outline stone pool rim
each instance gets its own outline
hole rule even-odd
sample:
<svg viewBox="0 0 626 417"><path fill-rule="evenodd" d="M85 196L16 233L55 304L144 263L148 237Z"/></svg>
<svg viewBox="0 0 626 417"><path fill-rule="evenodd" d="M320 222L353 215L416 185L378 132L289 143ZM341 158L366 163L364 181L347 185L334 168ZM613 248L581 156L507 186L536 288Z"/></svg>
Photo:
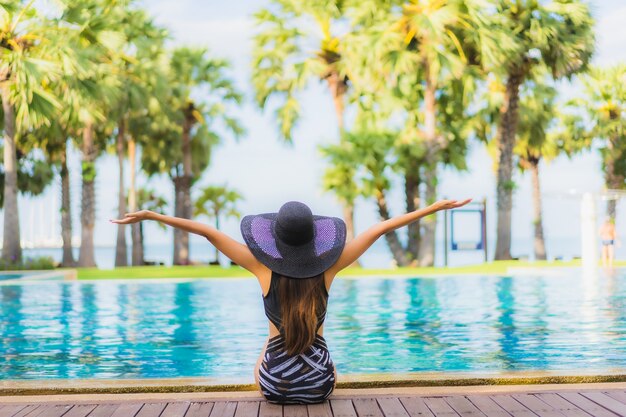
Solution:
<svg viewBox="0 0 626 417"><path fill-rule="evenodd" d="M524 371L480 373L460 372L425 372L394 374L346 374L338 377L337 389L360 388L424 387L519 385L568 384L626 382L626 369L609 370L545 371ZM33 380L0 380L0 396L79 394L169 393L198 392L220 392L251 391L258 390L254 383L244 382L244 378L204 378L164 378L142 379L55 379Z"/></svg>

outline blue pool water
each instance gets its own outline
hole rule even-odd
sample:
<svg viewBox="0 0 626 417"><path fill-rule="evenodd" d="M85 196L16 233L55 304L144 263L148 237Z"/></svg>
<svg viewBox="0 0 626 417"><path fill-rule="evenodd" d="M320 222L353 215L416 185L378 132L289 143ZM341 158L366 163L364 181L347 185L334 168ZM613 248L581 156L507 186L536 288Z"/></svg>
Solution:
<svg viewBox="0 0 626 417"><path fill-rule="evenodd" d="M613 370L626 367L626 271L590 278L573 271L563 276L399 278L336 279L331 290L324 334L339 374L471 371L484 373L518 370L552 370L573 371L586 369ZM269 331L263 311L260 287L255 279L207 279L188 282L105 281L97 282L47 282L0 285L0 379L97 378L233 377L253 379L252 370Z"/></svg>

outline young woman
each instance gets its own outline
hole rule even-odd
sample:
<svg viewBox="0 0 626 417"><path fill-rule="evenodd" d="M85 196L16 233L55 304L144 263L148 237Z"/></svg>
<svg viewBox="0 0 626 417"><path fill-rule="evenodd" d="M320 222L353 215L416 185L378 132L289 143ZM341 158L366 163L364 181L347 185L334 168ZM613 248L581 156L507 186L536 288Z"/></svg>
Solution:
<svg viewBox="0 0 626 417"><path fill-rule="evenodd" d="M346 244L346 229L344 221L335 217L313 215L309 207L300 202L292 201L285 203L278 212L245 216L240 223L245 245L212 227L195 221L163 215L146 210L126 214L125 218L111 221L120 224L134 223L143 220L153 220L206 237L215 247L237 264L254 274L260 283L266 314L269 320L269 337L259 356L254 373L256 384L262 394L268 401L283 404L321 403L332 393L336 384L336 370L323 336L323 324L330 287L337 273L354 262L379 238L385 234L438 211L460 207L468 203L469 199L464 201L442 200L422 209L386 220L376 224Z"/></svg>

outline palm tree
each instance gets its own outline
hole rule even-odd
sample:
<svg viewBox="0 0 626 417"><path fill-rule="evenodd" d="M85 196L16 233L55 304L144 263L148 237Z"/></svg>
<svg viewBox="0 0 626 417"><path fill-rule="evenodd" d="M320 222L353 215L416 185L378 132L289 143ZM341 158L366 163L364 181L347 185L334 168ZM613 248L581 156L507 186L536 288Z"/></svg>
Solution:
<svg viewBox="0 0 626 417"><path fill-rule="evenodd" d="M626 65L618 64L607 68L594 67L590 70L588 75L581 77L584 87L584 97L571 101L577 108L583 110L587 123L579 137L581 142L589 143L591 139L601 146L602 164L606 189L620 190L626 188L626 86ZM616 216L616 199L610 199L607 204L607 216L614 220Z"/></svg>
<svg viewBox="0 0 626 417"><path fill-rule="evenodd" d="M163 72L159 67L161 58L164 52L163 43L167 34L164 29L158 28L144 11L132 8L132 4L125 3L122 7L117 9L117 20L123 30L125 40L125 44L115 60L115 64L120 84L124 92L115 107L115 111L112 116L117 120L116 151L118 159L119 179L118 202L118 217L123 217L126 212L126 194L124 184L124 171L125 153L128 148L129 154L131 177L131 189L129 193L129 211L136 211L134 183L135 183L135 145L130 126L132 117L143 117L146 111L147 97L158 97L157 93L160 86L154 80L162 81L163 76L159 77ZM127 266L127 250L125 229L124 225L118 225L117 236L115 266ZM133 242L137 243L138 235L138 224L133 224L132 228ZM138 261L138 253L134 248L133 265Z"/></svg>
<svg viewBox="0 0 626 417"><path fill-rule="evenodd" d="M440 108L440 102L449 84L462 77L468 62L465 50L459 39L463 39L462 33L469 25L465 2L459 1L406 1L364 0L349 11L355 31L346 36L346 55L350 62L360 63L351 66L352 81L359 94L365 89L371 94L379 95L388 89L395 100L396 114L401 112L405 126L402 133L404 139L400 149L404 174L407 211L412 211L435 200L437 195L437 170L447 154L446 150L454 136L447 131L448 126L441 123L446 116ZM436 218L432 216L409 226L408 258L428 267L434 263L434 251ZM425 190L422 198L420 190L422 184Z"/></svg>
<svg viewBox="0 0 626 417"><path fill-rule="evenodd" d="M345 98L348 91L349 83L345 61L342 54L342 39L335 33L344 17L344 2L340 0L321 2L313 0L272 0L271 5L255 14L256 25L262 29L254 38L252 82L256 91L256 100L259 106L264 109L268 107L268 101L274 97L280 102L275 112L282 138L291 144L293 131L301 112L297 94L303 90L311 79L325 81L331 96L337 120L340 138L344 129ZM343 208L343 215L347 228L347 240L354 238L354 201L348 199L351 193L345 193L338 197ZM308 25L316 28L322 37L304 30ZM313 50L308 49L309 44L315 45Z"/></svg>
<svg viewBox="0 0 626 417"><path fill-rule="evenodd" d="M19 212L17 201L18 185L17 145L23 132L30 127L40 126L48 122L59 103L45 86L59 76L58 56L57 52L64 44L63 37L56 37L50 22L39 16L31 1L26 4L18 0L4 1L0 6L0 52L3 58L0 64L0 92L2 100L4 140L4 228L2 256L5 261L11 263L21 263L22 253L20 243Z"/></svg>
<svg viewBox="0 0 626 417"><path fill-rule="evenodd" d="M504 99L499 110L501 115L497 131L497 231L495 260L510 259L512 192L514 188L513 176L513 154L518 130L519 110L519 90L535 65L542 64L547 65L554 80L573 75L586 69L594 48L593 22L588 5L578 0L564 0L545 2L509 0L493 0L492 7L483 8L473 15L476 28L468 34L480 50L480 58L485 69L500 75L504 81L505 88Z"/></svg>
<svg viewBox="0 0 626 417"><path fill-rule="evenodd" d="M194 209L194 216L199 216L204 215L210 219L215 218L215 228L220 231L220 216L225 218L234 217L238 219L241 217L241 213L236 209L237 202L243 199L242 195L236 191L228 188L225 184L224 186L207 186L200 189L201 195L196 201ZM219 251L215 247L215 259L214 264L219 265Z"/></svg>
<svg viewBox="0 0 626 417"><path fill-rule="evenodd" d="M208 57L207 49L182 47L174 50L171 57L169 79L173 90L172 103L172 110L176 112L181 132L180 136L181 164L172 176L175 188L175 216L191 219L192 215L191 190L192 183L200 177L196 173L194 176L192 141L194 133L205 133L213 138L212 142L217 144L219 136L209 129L214 123L220 123L238 139L244 132L238 121L228 115L225 105L229 103L237 105L241 102L242 97L225 73L229 66L226 61ZM174 264L188 264L189 240L187 232L176 229L174 233ZM206 91L211 102L205 103L198 102L191 97L194 90Z"/></svg>
<svg viewBox="0 0 626 417"><path fill-rule="evenodd" d="M558 156L559 150L557 136L549 134L549 130L556 120L557 115L555 105L555 101L557 93L554 87L537 80L533 80L525 83L521 92L517 143L514 152L518 159L518 165L522 171L530 170L532 183L533 218L534 234L534 248L535 260L546 260L546 251L542 215L540 176L539 165L542 160L549 160Z"/></svg>
<svg viewBox="0 0 626 417"><path fill-rule="evenodd" d="M78 264L83 267L95 266L94 239L95 213L95 180L96 174L95 161L114 131L115 125L108 117L114 105L119 102L121 87L119 79L116 75L115 62L125 43L125 38L122 32L110 29L119 16L119 8L124 6L117 3L112 4L105 0L63 0L64 6L63 13L60 19L65 25L69 24L80 28L78 35L73 41L73 45L80 63L75 73L65 81L67 85L66 90L71 95L76 126L76 138L82 154L81 217L81 243Z"/></svg>
<svg viewBox="0 0 626 417"><path fill-rule="evenodd" d="M69 169L67 162L68 147L67 120L69 106L65 106L64 110L58 115L52 119L49 126L44 125L36 129L32 129L25 135L24 140L30 142L31 148L40 148L46 156L46 166L52 171L53 166L58 171L61 181L61 205L60 209L61 217L61 232L63 243L61 264L65 267L72 267L76 266L76 262L74 258L71 239L72 235L72 222ZM52 85L56 95L60 96L58 89L63 84L60 79ZM28 164L20 164L21 167L30 165ZM64 104L68 104L71 100L66 100Z"/></svg>

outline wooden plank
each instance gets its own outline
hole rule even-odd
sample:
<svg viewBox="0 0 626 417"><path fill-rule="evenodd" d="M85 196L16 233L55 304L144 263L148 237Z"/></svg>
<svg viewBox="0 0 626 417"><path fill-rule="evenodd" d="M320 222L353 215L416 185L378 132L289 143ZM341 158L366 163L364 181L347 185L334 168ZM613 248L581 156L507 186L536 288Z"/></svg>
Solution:
<svg viewBox="0 0 626 417"><path fill-rule="evenodd" d="M310 417L333 417L333 416L329 401L325 401L321 403L311 404L307 405L308 415Z"/></svg>
<svg viewBox="0 0 626 417"><path fill-rule="evenodd" d="M512 397L528 408L536 414L541 417L563 417L564 415L552 406L542 401L538 398L530 394L513 394Z"/></svg>
<svg viewBox="0 0 626 417"><path fill-rule="evenodd" d="M283 406L279 404L270 403L266 401L260 402L259 417L283 417Z"/></svg>
<svg viewBox="0 0 626 417"><path fill-rule="evenodd" d="M555 393L535 393L534 395L538 398L550 405L562 413L568 416L575 417L588 417L591 415L577 407L573 404L561 397Z"/></svg>
<svg viewBox="0 0 626 417"><path fill-rule="evenodd" d="M445 417L458 416L458 413L451 408L442 397L427 397L423 399L425 403L435 416L440 417Z"/></svg>
<svg viewBox="0 0 626 417"><path fill-rule="evenodd" d="M448 404L451 408L455 410L460 416L467 417L484 417L485 415L473 404L466 398L462 396L454 395L456 396L447 396L443 398Z"/></svg>
<svg viewBox="0 0 626 417"><path fill-rule="evenodd" d="M422 398L416 397L398 397L400 401L409 415L411 417L433 417L434 415L427 406Z"/></svg>
<svg viewBox="0 0 626 417"><path fill-rule="evenodd" d="M235 417L257 417L259 410L259 401L243 401L237 403L237 405L235 413Z"/></svg>
<svg viewBox="0 0 626 417"><path fill-rule="evenodd" d="M189 407L184 417L209 417L213 407L215 403L211 402L192 402Z"/></svg>
<svg viewBox="0 0 626 417"><path fill-rule="evenodd" d="M98 404L94 410L87 416L90 417L111 417L115 411L119 406L119 404Z"/></svg>
<svg viewBox="0 0 626 417"><path fill-rule="evenodd" d="M12 416L13 417L23 417L27 416L32 417L42 412L43 410L42 406L39 404L31 404L33 405L28 405L22 409Z"/></svg>
<svg viewBox="0 0 626 417"><path fill-rule="evenodd" d="M307 417L308 414L306 405L300 405L288 404L290 405L285 404L284 406L283 404L283 413L284 417Z"/></svg>
<svg viewBox="0 0 626 417"><path fill-rule="evenodd" d="M0 417L11 417L26 407L26 404L12 404L14 405L9 405L1 406L0 409Z"/></svg>
<svg viewBox="0 0 626 417"><path fill-rule="evenodd" d="M626 405L606 395L601 392L580 392L580 394L589 399L597 403L603 407L619 415L626 415Z"/></svg>
<svg viewBox="0 0 626 417"><path fill-rule="evenodd" d="M510 417L511 415L490 398L488 395L468 395L464 397L466 398L479 409L484 414L488 417Z"/></svg>
<svg viewBox="0 0 626 417"><path fill-rule="evenodd" d="M233 417L236 409L237 403L236 401L219 401L214 403L213 408L211 412L210 417Z"/></svg>
<svg viewBox="0 0 626 417"><path fill-rule="evenodd" d="M603 407L575 392L557 392L558 395L579 408L596 417L614 417L617 415L611 412Z"/></svg>
<svg viewBox="0 0 626 417"><path fill-rule="evenodd" d="M346 400L334 399L329 401L330 403L333 414L334 417L357 417L356 410L355 412L354 406L351 400Z"/></svg>
<svg viewBox="0 0 626 417"><path fill-rule="evenodd" d="M390 397L382 397L377 399L378 403L385 417L409 417L409 415L402 404L398 398Z"/></svg>
<svg viewBox="0 0 626 417"><path fill-rule="evenodd" d="M162 412L167 404L165 403L145 403L140 410L136 415L136 417L159 417Z"/></svg>
<svg viewBox="0 0 626 417"><path fill-rule="evenodd" d="M352 401L357 414L360 417L385 417L381 411L375 398L354 398Z"/></svg>
<svg viewBox="0 0 626 417"><path fill-rule="evenodd" d="M167 403L165 408L159 417L184 417L190 405L190 402L170 402L172 403Z"/></svg>
<svg viewBox="0 0 626 417"><path fill-rule="evenodd" d="M74 405L44 405L45 409L40 413L36 413L37 417L60 417L69 411ZM27 416L30 417L30 414Z"/></svg>
<svg viewBox="0 0 626 417"><path fill-rule="evenodd" d="M143 405L143 403L122 403L116 408L111 417L134 417L138 412Z"/></svg>
<svg viewBox="0 0 626 417"><path fill-rule="evenodd" d="M517 401L509 395L493 395L489 397L493 400L510 414L515 417L535 417L536 415L523 405Z"/></svg>
<svg viewBox="0 0 626 417"><path fill-rule="evenodd" d="M613 398L622 403L626 404L626 392L616 390L613 390L604 392L607 395Z"/></svg>
<svg viewBox="0 0 626 417"><path fill-rule="evenodd" d="M89 417L111 417L115 411L119 406L119 404L109 404L103 403L101 404L95 404L96 408L90 413L89 412Z"/></svg>
<svg viewBox="0 0 626 417"><path fill-rule="evenodd" d="M71 410L67 413L62 416L64 417L86 417L90 412L96 408L96 404L78 404L71 408Z"/></svg>

